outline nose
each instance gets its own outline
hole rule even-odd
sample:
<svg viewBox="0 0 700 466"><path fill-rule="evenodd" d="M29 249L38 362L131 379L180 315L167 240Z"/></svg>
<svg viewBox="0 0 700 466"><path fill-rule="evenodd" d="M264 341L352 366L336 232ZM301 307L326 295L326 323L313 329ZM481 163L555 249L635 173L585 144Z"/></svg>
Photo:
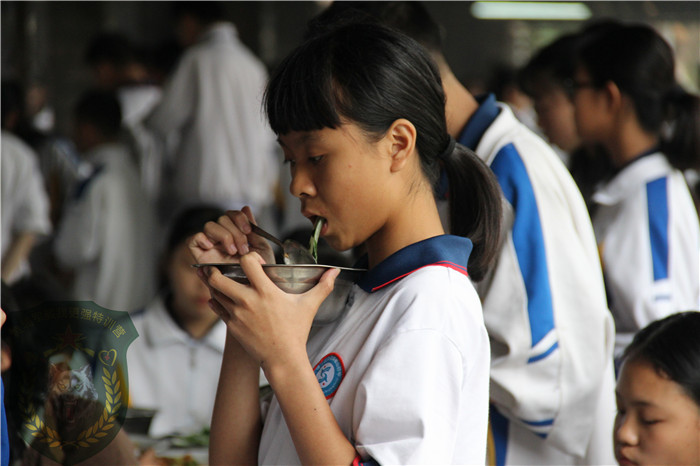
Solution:
<svg viewBox="0 0 700 466"><path fill-rule="evenodd" d="M634 420L630 414L617 414L615 419L613 439L616 445L636 445L638 440L638 435Z"/></svg>
<svg viewBox="0 0 700 466"><path fill-rule="evenodd" d="M316 195L316 189L311 176L308 171L303 168L297 166L292 173L292 179L290 183L290 193L297 198L311 197Z"/></svg>

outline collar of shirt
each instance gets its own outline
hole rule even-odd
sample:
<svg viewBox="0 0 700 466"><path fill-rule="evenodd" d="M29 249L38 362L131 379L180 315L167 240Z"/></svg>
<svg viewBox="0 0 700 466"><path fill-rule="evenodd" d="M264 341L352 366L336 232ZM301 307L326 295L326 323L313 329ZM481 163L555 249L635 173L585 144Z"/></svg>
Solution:
<svg viewBox="0 0 700 466"><path fill-rule="evenodd" d="M492 124L499 114L501 110L496 101L494 94L487 94L475 98L480 105L469 119L458 138L457 142L475 151L482 137L486 131ZM437 198L443 200L447 198L449 184L447 175L444 169L442 169L435 189Z"/></svg>
<svg viewBox="0 0 700 466"><path fill-rule="evenodd" d="M613 205L628 197L633 192L643 186L648 182L668 175L668 174L674 170L663 153L657 151L650 153L645 153L641 154L619 171L612 180L603 186L593 195L593 199L596 203L604 205Z"/></svg>
<svg viewBox="0 0 700 466"><path fill-rule="evenodd" d="M459 143L473 150L477 147L483 135L500 113L500 109L493 94L488 94L482 96L476 97L479 106L473 115L469 119L458 139Z"/></svg>
<svg viewBox="0 0 700 466"><path fill-rule="evenodd" d="M467 238L451 235L441 235L424 240L406 247L393 254L365 274L357 283L360 288L369 293L376 291L406 276L419 269L429 266L442 266L455 269L467 276L467 264L472 248L472 242ZM360 267L367 267L367 257L361 260Z"/></svg>
<svg viewBox="0 0 700 466"><path fill-rule="evenodd" d="M226 325L219 319L206 335L200 339L194 339L175 322L165 307L165 303L163 297L159 296L149 307L144 310L144 320L143 333L142 337L147 339L150 345L156 347L160 347L179 344L196 345L203 345L219 352L223 352L226 332Z"/></svg>

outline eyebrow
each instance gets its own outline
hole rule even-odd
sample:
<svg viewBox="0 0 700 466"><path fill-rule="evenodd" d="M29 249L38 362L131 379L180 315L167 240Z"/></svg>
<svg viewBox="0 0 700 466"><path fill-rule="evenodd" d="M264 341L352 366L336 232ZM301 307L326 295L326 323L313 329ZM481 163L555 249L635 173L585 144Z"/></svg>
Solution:
<svg viewBox="0 0 700 466"><path fill-rule="evenodd" d="M644 400L634 399L631 401L627 403L634 406L645 407L657 407L659 406L651 401ZM618 400L622 399L623 398L616 389L615 393Z"/></svg>

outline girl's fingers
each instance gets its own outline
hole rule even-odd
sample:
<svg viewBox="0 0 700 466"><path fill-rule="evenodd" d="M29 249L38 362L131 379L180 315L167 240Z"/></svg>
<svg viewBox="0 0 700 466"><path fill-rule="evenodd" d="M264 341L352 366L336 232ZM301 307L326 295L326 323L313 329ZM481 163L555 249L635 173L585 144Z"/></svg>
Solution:
<svg viewBox="0 0 700 466"><path fill-rule="evenodd" d="M332 268L325 272L321 277L318 284L304 294L312 299L313 304L318 308L325 299L330 295L334 288L334 284L335 280L340 273L340 269Z"/></svg>
<svg viewBox="0 0 700 466"><path fill-rule="evenodd" d="M220 223L221 218L218 222L209 221L205 224L203 232L210 241L215 244L219 244L225 253L229 255L235 255L239 252L235 243L233 233L229 228L227 228Z"/></svg>
<svg viewBox="0 0 700 466"><path fill-rule="evenodd" d="M240 212L229 211L224 215L219 218L218 223L221 226L226 230L232 239L235 248L240 255L246 254L250 251L250 247L248 243L248 237L242 228L231 220L231 215L240 214ZM250 229L249 225L247 229Z"/></svg>
<svg viewBox="0 0 700 466"><path fill-rule="evenodd" d="M265 273L262 264L266 264L264 260L256 251L241 257L240 265L251 285L258 290L263 290L267 286L271 284L276 287Z"/></svg>
<svg viewBox="0 0 700 466"><path fill-rule="evenodd" d="M229 211L225 214L234 225L246 235L251 233L252 231L250 224L255 222L250 210L247 206L241 211Z"/></svg>

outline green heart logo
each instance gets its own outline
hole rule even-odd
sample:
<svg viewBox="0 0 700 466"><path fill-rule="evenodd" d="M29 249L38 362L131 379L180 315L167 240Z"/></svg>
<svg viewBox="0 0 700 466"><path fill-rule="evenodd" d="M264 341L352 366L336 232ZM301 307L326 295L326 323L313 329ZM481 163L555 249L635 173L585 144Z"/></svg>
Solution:
<svg viewBox="0 0 700 466"><path fill-rule="evenodd" d="M117 351L114 349L108 350L110 351L104 350L99 352L99 359L104 365L108 366L112 366L115 364L117 357Z"/></svg>

